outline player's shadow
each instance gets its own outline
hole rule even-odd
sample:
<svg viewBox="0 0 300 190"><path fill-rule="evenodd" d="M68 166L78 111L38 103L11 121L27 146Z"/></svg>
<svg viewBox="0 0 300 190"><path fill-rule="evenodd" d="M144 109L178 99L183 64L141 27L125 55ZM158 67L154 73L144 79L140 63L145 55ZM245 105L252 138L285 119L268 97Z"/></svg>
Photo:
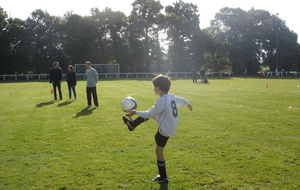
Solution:
<svg viewBox="0 0 300 190"><path fill-rule="evenodd" d="M92 109L86 108L84 108L84 109L77 113L76 116L72 117L74 118L78 118L82 116L87 116L91 114L92 114L93 110L95 110L95 108L90 108Z"/></svg>
<svg viewBox="0 0 300 190"><path fill-rule="evenodd" d="M160 186L159 190L168 190L168 183L162 183L164 184L160 184Z"/></svg>
<svg viewBox="0 0 300 190"><path fill-rule="evenodd" d="M53 104L55 101L52 100L48 102L43 102L36 105L36 107L41 107Z"/></svg>
<svg viewBox="0 0 300 190"><path fill-rule="evenodd" d="M63 102L57 105L57 107L65 106L71 104L71 101L66 101L64 102Z"/></svg>

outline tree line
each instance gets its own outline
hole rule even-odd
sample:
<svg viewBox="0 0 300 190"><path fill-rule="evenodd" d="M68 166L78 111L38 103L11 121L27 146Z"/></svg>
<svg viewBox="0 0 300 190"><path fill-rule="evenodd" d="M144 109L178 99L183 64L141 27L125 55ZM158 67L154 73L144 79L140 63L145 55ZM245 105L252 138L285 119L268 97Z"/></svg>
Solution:
<svg viewBox="0 0 300 190"><path fill-rule="evenodd" d="M57 60L66 72L67 65L82 64L88 60L93 63L104 64L119 63L121 72L145 72L154 71L159 72L172 71L176 72L189 71L203 67L207 70L218 71L229 70L236 74L241 74L246 68L249 74L253 74L264 68L272 70L291 70L300 71L300 47L297 41L297 35L286 26L285 21L267 11L253 9L246 11L239 8L224 7L217 12L209 27L204 29L200 29L200 14L197 5L179 0L163 8L159 0L135 0L132 4L132 10L129 16L119 11L114 11L108 7L101 11L97 8L91 8L90 16L81 16L68 11L63 17L53 16L46 11L39 9L32 12L30 17L25 20L14 18L9 18L4 9L0 7L0 74L43 73L48 73L52 63Z"/></svg>

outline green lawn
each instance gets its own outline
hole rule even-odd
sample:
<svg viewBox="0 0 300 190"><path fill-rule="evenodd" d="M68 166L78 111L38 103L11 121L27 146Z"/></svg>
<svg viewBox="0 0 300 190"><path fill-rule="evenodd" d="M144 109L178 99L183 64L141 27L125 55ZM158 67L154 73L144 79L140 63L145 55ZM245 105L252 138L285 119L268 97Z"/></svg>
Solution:
<svg viewBox="0 0 300 190"><path fill-rule="evenodd" d="M158 127L153 119L139 126L134 132L129 132L121 119L123 112L120 106L122 99L130 95L138 101L138 110L146 110L151 107L157 98L154 94L151 80L104 80L98 82L99 109L86 109L85 81L79 81L77 87L77 101L67 102L67 83L62 83L63 101L53 101L49 83L45 82L0 82L0 189L132 189L136 190L153 189L221 189L240 190L269 189L300 189L300 96L300 79L286 79L226 78L209 80L210 84L195 84L190 80L172 80L171 93L187 98L192 104L194 109L191 113L186 107L180 109L180 122L175 136L171 137L165 149L168 175L170 179L168 186L161 186L148 180L157 175L154 135ZM296 108L289 110L289 105ZM270 88L265 88L267 82Z"/></svg>

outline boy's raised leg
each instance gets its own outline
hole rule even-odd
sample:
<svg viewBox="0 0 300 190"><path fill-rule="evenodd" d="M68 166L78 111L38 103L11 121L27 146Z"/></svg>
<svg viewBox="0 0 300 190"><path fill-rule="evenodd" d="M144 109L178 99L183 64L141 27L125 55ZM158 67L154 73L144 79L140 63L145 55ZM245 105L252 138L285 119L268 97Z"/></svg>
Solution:
<svg viewBox="0 0 300 190"><path fill-rule="evenodd" d="M122 117L124 122L127 126L129 130L129 131L133 131L137 126L144 122L148 120L148 119L141 117L136 118L135 120L131 120L124 116Z"/></svg>

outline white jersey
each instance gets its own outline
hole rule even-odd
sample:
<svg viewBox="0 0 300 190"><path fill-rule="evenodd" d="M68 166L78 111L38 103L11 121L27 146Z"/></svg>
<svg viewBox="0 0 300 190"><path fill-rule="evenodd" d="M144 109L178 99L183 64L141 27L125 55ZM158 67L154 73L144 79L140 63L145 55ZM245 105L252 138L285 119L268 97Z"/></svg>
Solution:
<svg viewBox="0 0 300 190"><path fill-rule="evenodd" d="M159 126L159 133L164 136L167 137L173 136L175 134L178 123L179 113L177 109L177 107L182 107L182 106L190 104L189 101L181 97L179 97L173 94L168 93L160 97L155 103L153 107L152 107L147 111L137 111L136 114L137 114L144 118L149 118L147 119L154 117Z"/></svg>

